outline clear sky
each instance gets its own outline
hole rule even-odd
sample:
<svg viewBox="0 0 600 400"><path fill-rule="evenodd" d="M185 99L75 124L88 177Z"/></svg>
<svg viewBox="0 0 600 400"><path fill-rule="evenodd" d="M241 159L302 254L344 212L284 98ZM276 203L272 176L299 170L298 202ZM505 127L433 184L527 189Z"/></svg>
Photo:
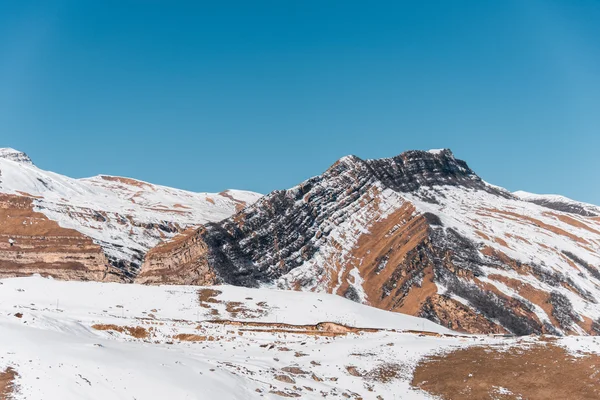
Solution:
<svg viewBox="0 0 600 400"><path fill-rule="evenodd" d="M449 147L487 181L514 190L561 194L600 205L600 1L475 0L471 1L271 1L45 0L37 2L0 0L0 147L13 147L28 153L39 167L77 178L101 173L126 176L196 191L219 191L228 187L264 192L286 188L321 172L340 157L351 153L366 159L392 156L406 150Z"/></svg>

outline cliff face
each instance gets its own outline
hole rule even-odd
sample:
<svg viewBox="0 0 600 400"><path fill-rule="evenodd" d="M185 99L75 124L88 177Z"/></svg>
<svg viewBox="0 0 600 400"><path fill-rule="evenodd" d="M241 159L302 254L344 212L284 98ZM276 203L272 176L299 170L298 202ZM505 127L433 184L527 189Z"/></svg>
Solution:
<svg viewBox="0 0 600 400"><path fill-rule="evenodd" d="M32 199L21 196L0 194L0 224L1 228L0 239L0 274L5 277L12 276L24 276L36 273L61 279L82 280L114 281L119 280L120 273L117 269L111 266L99 245L93 243L91 239L74 230L62 228L55 222L50 220L44 215L33 210Z"/></svg>
<svg viewBox="0 0 600 400"><path fill-rule="evenodd" d="M191 227L226 218L245 205L254 202L260 195L251 192L227 191L220 193L194 193L152 184L133 179L103 175L84 179L74 179L37 168L26 154L12 149L0 149L0 195L4 200L4 222L0 227L0 237L6 239L0 245L0 276L25 275L33 273L49 274L66 279L117 279L129 283L138 273L142 260L149 249ZM14 241L12 247L7 239Z"/></svg>
<svg viewBox="0 0 600 400"><path fill-rule="evenodd" d="M216 275L210 267L207 259L208 249L200 236L205 230L201 228L197 230L190 229L168 242L159 245L149 251L146 258L143 274L137 277L137 282L149 284L174 284L197 285L213 285L218 283Z"/></svg>
<svg viewBox="0 0 600 400"><path fill-rule="evenodd" d="M210 223L150 252L137 279L142 283L181 283L204 284L225 283L247 286L266 284L291 289L330 292L384 309L423 316L453 329L484 333L595 333L599 328L600 311L596 305L600 295L600 222L592 217L549 209L523 200L500 188L486 184L462 161L456 159L449 150L427 152L411 151L393 158L365 161L353 156L344 157L324 173L288 190L273 192L229 218L217 223Z"/></svg>

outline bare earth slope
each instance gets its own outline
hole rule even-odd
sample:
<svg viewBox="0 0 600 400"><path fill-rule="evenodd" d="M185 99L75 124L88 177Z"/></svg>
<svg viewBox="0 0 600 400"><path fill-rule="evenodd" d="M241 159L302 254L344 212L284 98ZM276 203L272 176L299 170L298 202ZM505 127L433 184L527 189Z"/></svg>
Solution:
<svg viewBox="0 0 600 400"><path fill-rule="evenodd" d="M383 309L424 317L455 330L474 333L555 334L597 334L600 330L600 306L600 219L590 214L594 207L570 201L570 207L559 207L528 200L482 181L462 160L457 160L449 150L411 151L390 159L364 160L351 156L342 158L324 173L288 190L273 192L229 218L217 223L211 223L151 250L136 281L143 283L228 284L254 287L264 285L291 289L332 293Z"/></svg>
<svg viewBox="0 0 600 400"><path fill-rule="evenodd" d="M171 238L189 227L226 218L247 204L253 202L261 196L253 192L227 191L220 193L194 193L152 184L128 178L101 175L93 178L74 179L37 168L26 154L12 149L0 149L0 276L20 276L36 272L66 279L86 279L131 280L138 272L145 253L161 241Z"/></svg>

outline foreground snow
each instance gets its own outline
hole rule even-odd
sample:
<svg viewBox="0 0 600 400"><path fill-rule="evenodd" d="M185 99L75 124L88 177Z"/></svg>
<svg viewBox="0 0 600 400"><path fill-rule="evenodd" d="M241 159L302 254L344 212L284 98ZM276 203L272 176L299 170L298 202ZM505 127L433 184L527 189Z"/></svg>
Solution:
<svg viewBox="0 0 600 400"><path fill-rule="evenodd" d="M411 369L423 355L444 347L456 346L475 339L451 337L444 338L389 331L383 331L334 337L275 332L253 332L239 327L197 322L214 318L213 308L200 307L197 288L181 286L159 287L89 282L66 282L34 277L1 280L0 289L0 371L10 366L19 373L17 399L216 399L280 398L281 393L301 393L303 398L322 398L322 392L340 398L345 394L365 398L426 398L425 394L412 390L409 385ZM357 326L450 333L445 329L423 319L378 310L331 295L231 287L215 287L222 292L213 304L224 319L231 317L226 310L231 302L242 302L248 310L244 315L237 314L237 320L303 324L333 321ZM403 377L387 384L365 381L349 374L346 367L354 366L364 370L372 370L388 363L398 365ZM137 339L125 333L92 329L94 324L152 328L152 335L145 339ZM219 340L190 342L173 339L182 332L213 336ZM296 366L309 374L301 375L286 373L282 368ZM281 374L293 378L294 384L274 379Z"/></svg>
<svg viewBox="0 0 600 400"><path fill-rule="evenodd" d="M367 307L332 295L234 287L146 286L109 283L56 281L39 277L5 279L0 281L0 372L10 366L18 373L15 399L218 399L281 398L285 396L308 398L346 398L423 399L430 398L426 393L411 387L412 370L425 355L476 344L513 343L524 339L457 335L427 320ZM384 328L338 336L285 324L314 325L320 322L335 322L365 328ZM590 341L567 342L576 350L599 349L598 344ZM381 375L392 374L391 380Z"/></svg>

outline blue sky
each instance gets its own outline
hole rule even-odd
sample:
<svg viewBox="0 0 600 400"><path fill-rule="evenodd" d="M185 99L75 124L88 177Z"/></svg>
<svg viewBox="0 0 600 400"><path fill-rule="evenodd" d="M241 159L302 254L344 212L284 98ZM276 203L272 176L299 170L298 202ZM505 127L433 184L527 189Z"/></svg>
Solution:
<svg viewBox="0 0 600 400"><path fill-rule="evenodd" d="M351 153L363 158L389 157L406 150L449 147L487 181L514 190L561 194L600 205L600 3L596 1L416 1L412 2L316 1L129 1L0 1L0 145L27 151L39 167L79 178L102 173L127 176L196 191L218 191L229 187L263 192L290 187L321 172L340 157Z"/></svg>

